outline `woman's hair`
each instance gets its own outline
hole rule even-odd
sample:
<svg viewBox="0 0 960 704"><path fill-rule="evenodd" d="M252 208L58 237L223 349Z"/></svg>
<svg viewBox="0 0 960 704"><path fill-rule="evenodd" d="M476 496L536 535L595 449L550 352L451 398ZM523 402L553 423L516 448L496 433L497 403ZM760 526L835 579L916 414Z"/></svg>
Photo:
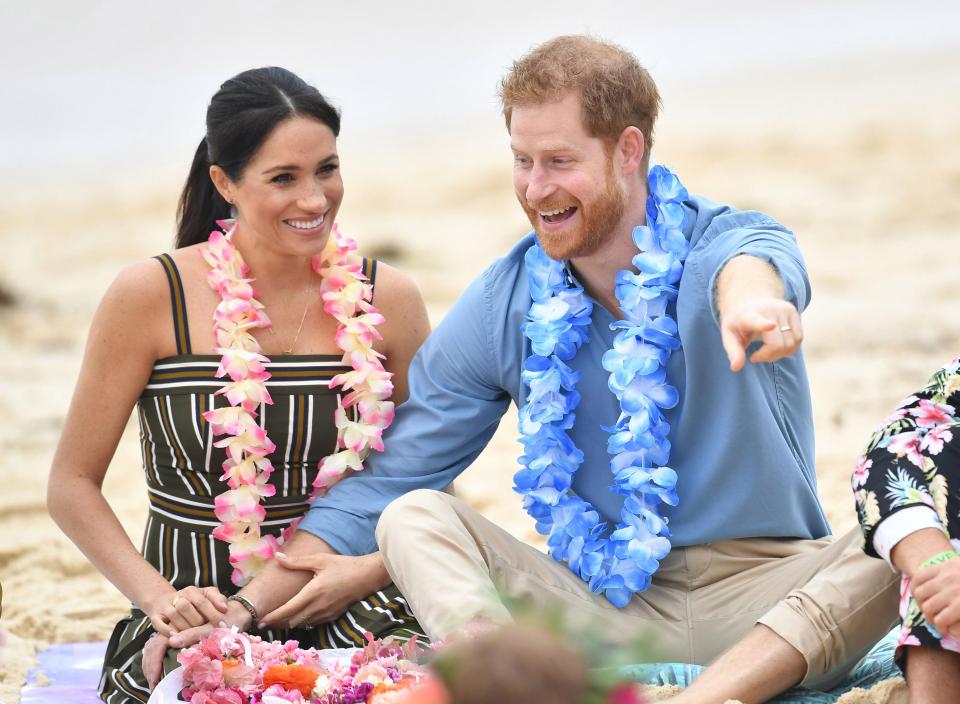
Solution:
<svg viewBox="0 0 960 704"><path fill-rule="evenodd" d="M278 124L295 116L312 117L329 127L336 137L340 133L340 114L319 91L288 70L276 66L245 71L226 81L212 98L206 114L206 134L197 149L178 205L176 247L180 248L205 241L217 220L230 217L230 206L216 189L209 175L210 165L218 165L232 181L239 181L247 164Z"/></svg>

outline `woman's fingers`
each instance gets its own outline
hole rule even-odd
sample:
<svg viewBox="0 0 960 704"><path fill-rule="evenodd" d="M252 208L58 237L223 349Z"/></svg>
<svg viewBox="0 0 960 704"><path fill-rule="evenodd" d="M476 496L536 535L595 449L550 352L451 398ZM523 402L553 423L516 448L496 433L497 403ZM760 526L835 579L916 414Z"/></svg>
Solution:
<svg viewBox="0 0 960 704"><path fill-rule="evenodd" d="M214 588L206 588L202 590L191 586L179 591L171 600L169 607L163 610L164 615L168 617L170 624L178 631L207 624L218 624L226 611L226 600L220 592Z"/></svg>
<svg viewBox="0 0 960 704"><path fill-rule="evenodd" d="M214 588L209 588L202 590L197 589L186 595L199 617L194 620L185 614L192 627L201 625L205 623L216 624L221 621L226 610L226 599ZM212 589L212 594L207 590Z"/></svg>
<svg viewBox="0 0 960 704"><path fill-rule="evenodd" d="M196 627L187 629L173 636L169 640L170 647L181 648L189 647L203 638L211 632L214 626L210 624L206 624Z"/></svg>
<svg viewBox="0 0 960 704"><path fill-rule="evenodd" d="M228 609L226 596L221 593L216 587L208 586L201 590L211 604L221 613L225 613Z"/></svg>
<svg viewBox="0 0 960 704"><path fill-rule="evenodd" d="M178 630L201 625L207 621L200 613L197 608L188 596L182 595L178 597L173 605L177 612L185 623L185 625L179 627Z"/></svg>
<svg viewBox="0 0 960 704"><path fill-rule="evenodd" d="M214 625L220 624L227 609L227 599L216 587L206 587L202 589L191 586L180 590L168 598L159 609L149 614L150 621L156 632L168 638L180 632L207 624Z"/></svg>
<svg viewBox="0 0 960 704"><path fill-rule="evenodd" d="M172 631L168 635L185 629L192 626L181 611L188 608L195 611L188 601L181 594L176 593L169 602L160 609L158 616L162 621L166 622Z"/></svg>
<svg viewBox="0 0 960 704"><path fill-rule="evenodd" d="M162 608L157 617L168 626L168 635L189 627L189 625L178 610L179 600L174 596L174 600Z"/></svg>
<svg viewBox="0 0 960 704"><path fill-rule="evenodd" d="M149 616L151 624L156 632L162 636L170 636L176 631L167 620L160 614L153 614Z"/></svg>
<svg viewBox="0 0 960 704"><path fill-rule="evenodd" d="M149 688L152 691L160 680L162 676L162 666L168 644L167 638L161 634L157 633L148 640L143 652L142 659L142 670L148 682Z"/></svg>

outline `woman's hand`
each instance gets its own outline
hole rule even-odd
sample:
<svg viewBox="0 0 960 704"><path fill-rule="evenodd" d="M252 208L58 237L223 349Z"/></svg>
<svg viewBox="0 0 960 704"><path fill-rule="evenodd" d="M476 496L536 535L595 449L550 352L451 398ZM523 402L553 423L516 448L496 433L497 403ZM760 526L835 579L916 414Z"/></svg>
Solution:
<svg viewBox="0 0 960 704"><path fill-rule="evenodd" d="M214 627L230 628L235 626L241 631L249 631L252 625L250 614L237 601L227 601L227 611L217 623L207 623L178 632L169 638L169 647L176 648L182 648L189 647L208 635Z"/></svg>
<svg viewBox="0 0 960 704"><path fill-rule="evenodd" d="M186 628L168 636L158 633L149 639L144 649L142 660L142 668L152 690L162 676L163 661L166 651L170 648L179 649L189 647L208 635L216 627L226 627L236 626L241 630L248 630L251 625L249 613L237 602L224 600L225 611L213 621ZM211 605L224 597L213 586L200 591L212 590L213 593L207 595ZM196 589L194 586L187 589Z"/></svg>
<svg viewBox="0 0 960 704"><path fill-rule="evenodd" d="M149 689L152 691L156 686L162 677L163 662L168 646L168 641L167 637L159 633L155 633L146 643L142 656L141 665L143 673L147 680Z"/></svg>
<svg viewBox="0 0 960 704"><path fill-rule="evenodd" d="M169 637L185 630L207 624L214 626L220 623L227 611L227 602L224 595L212 586L201 588L189 586L177 591L166 591L147 606L146 611L155 630L162 636Z"/></svg>
<svg viewBox="0 0 960 704"><path fill-rule="evenodd" d="M944 562L928 566L918 570L911 581L911 592L916 599L928 623L932 624L940 633L960 638L960 558L954 558Z"/></svg>
<svg viewBox="0 0 960 704"><path fill-rule="evenodd" d="M313 578L287 603L262 617L259 626L284 626L292 628L332 621L340 616L354 603L389 584L390 580L378 553L357 557L326 553L319 553L297 557L290 557L278 552L276 561L287 569L313 571Z"/></svg>

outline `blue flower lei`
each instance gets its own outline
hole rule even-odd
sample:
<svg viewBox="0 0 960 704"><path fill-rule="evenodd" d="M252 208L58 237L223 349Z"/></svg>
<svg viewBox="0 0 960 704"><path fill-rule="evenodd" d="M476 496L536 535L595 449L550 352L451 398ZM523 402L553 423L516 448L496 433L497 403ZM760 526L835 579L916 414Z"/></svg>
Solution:
<svg viewBox="0 0 960 704"><path fill-rule="evenodd" d="M546 536L550 556L562 562L617 607L624 607L635 593L645 590L671 546L667 520L660 515L659 503L677 506L676 472L666 465L670 455L669 425L662 412L678 403L678 391L667 383L665 366L672 352L681 346L676 321L667 314L668 304L675 300L689 246L682 231L685 188L672 172L659 164L650 170L645 226L635 227L631 237L640 251L631 261L639 274L626 269L617 273L615 293L624 317L610 326L619 331L601 363L609 374L608 387L620 403L621 413L613 427L602 426L610 435L607 446L614 483L610 490L625 497L620 523L610 531L595 508L572 492L572 480L584 457L567 434L576 421L574 411L581 398L575 387L581 375L566 365L587 340L593 305L582 289L569 283L564 263L550 259L537 242L525 254L532 303L522 330L533 350L523 363L522 377L528 396L518 415L523 451L513 489L523 495L523 507L536 521L536 530Z"/></svg>

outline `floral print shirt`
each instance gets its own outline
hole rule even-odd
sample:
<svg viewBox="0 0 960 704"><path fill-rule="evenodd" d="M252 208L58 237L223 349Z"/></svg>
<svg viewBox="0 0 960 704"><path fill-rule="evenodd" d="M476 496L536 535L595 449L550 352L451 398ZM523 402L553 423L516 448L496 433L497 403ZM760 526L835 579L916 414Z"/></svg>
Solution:
<svg viewBox="0 0 960 704"><path fill-rule="evenodd" d="M874 433L858 461L852 480L857 512L865 543L864 549L868 554L889 559L889 552L895 543L913 531L932 526L940 527L949 537L960 538L960 421L957 410L960 399L960 357L935 372L923 389L905 399Z"/></svg>

